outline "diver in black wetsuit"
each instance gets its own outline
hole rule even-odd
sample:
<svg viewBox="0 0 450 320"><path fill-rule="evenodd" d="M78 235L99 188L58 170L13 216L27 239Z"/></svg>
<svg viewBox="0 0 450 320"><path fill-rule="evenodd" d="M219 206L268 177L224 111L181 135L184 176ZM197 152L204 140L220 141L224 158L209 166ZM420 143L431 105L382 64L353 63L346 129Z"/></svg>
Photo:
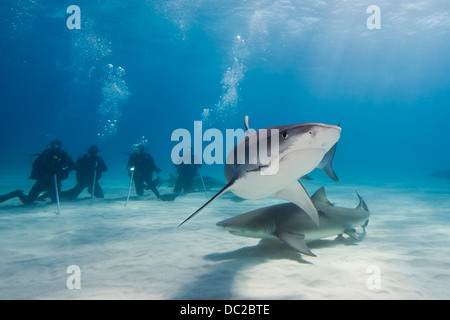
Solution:
<svg viewBox="0 0 450 320"><path fill-rule="evenodd" d="M17 196L26 205L33 203L39 196L41 192L47 192L52 202L56 202L56 191L55 186L57 186L59 192L61 188L61 181L67 179L70 171L74 169L74 164L72 159L66 152L61 150L62 143L58 140L53 140L47 147L36 159L33 163L32 170L29 179L37 180L26 196L20 189L0 197L0 202L2 202Z"/></svg>
<svg viewBox="0 0 450 320"><path fill-rule="evenodd" d="M97 146L94 145L89 148L87 153L81 156L76 162L75 166L77 183L73 189L61 192L61 197L70 200L75 200L82 191L87 187L91 196L93 191L96 198L104 198L103 191L98 182L98 180L102 177L102 173L107 171L107 167L103 159L97 155L99 151Z"/></svg>
<svg viewBox="0 0 450 320"><path fill-rule="evenodd" d="M194 164L194 156L192 153L191 158L191 164L181 162L175 165L178 175L174 188L174 192L179 193L183 192L185 193L189 193L194 191L193 182L195 175L196 177L197 171L201 168L201 164Z"/></svg>
<svg viewBox="0 0 450 320"><path fill-rule="evenodd" d="M150 154L144 152L144 147L142 144L134 145L133 153L131 154L126 167L128 172L130 176L133 175L133 179L135 187L136 193L138 196L142 196L145 190L151 189L158 199L162 199L156 187L157 181L152 181L153 172L159 173L162 171L155 164L153 159Z"/></svg>

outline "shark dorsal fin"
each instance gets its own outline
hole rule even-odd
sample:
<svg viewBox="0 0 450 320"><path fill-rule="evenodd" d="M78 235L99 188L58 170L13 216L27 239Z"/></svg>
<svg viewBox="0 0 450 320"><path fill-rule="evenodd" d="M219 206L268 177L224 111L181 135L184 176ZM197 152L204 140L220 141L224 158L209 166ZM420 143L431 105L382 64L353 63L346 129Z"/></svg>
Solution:
<svg viewBox="0 0 450 320"><path fill-rule="evenodd" d="M356 209L361 209L365 211L369 212L368 206L367 205L363 199L357 191L355 187L355 191L358 197L360 202L358 206L357 205Z"/></svg>
<svg viewBox="0 0 450 320"><path fill-rule="evenodd" d="M327 198L325 192L325 188L322 186L321 188L317 190L311 198L311 199L314 204L319 203L328 205L332 206L332 204Z"/></svg>

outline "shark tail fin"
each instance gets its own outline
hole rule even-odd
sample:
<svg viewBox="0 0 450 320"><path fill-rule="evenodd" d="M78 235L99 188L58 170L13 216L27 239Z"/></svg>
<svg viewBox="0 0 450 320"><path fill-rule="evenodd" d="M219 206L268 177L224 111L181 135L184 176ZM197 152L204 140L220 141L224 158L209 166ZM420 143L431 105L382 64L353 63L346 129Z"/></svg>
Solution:
<svg viewBox="0 0 450 320"><path fill-rule="evenodd" d="M235 179L233 179L215 195L201 207L192 214L180 224L177 226L179 227L192 218L215 199L228 190L228 189L235 181Z"/></svg>
<svg viewBox="0 0 450 320"><path fill-rule="evenodd" d="M357 209L361 209L365 211L369 212L368 206L367 205L363 199L357 191L355 187L355 191L358 197L360 202L356 208Z"/></svg>
<svg viewBox="0 0 450 320"><path fill-rule="evenodd" d="M332 167L332 163L337 146L337 142L325 155L322 161L320 168L329 178L336 182L339 182L339 179L334 171Z"/></svg>
<svg viewBox="0 0 450 320"><path fill-rule="evenodd" d="M325 188L323 186L317 190L313 195L311 198L313 204L318 203L320 203L332 206L332 203L328 200L325 192Z"/></svg>
<svg viewBox="0 0 450 320"><path fill-rule="evenodd" d="M320 164L319 167L329 178L336 182L339 182L339 179L334 171L332 167L332 164L336 150L337 146L337 142L325 155ZM339 121L338 126L341 127L341 121Z"/></svg>

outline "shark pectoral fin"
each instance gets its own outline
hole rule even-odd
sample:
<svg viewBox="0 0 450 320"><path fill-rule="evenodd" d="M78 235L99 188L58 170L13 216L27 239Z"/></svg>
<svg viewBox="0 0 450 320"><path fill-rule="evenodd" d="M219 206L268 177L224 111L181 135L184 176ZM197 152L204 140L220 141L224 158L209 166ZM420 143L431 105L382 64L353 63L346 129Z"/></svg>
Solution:
<svg viewBox="0 0 450 320"><path fill-rule="evenodd" d="M296 180L285 188L277 192L274 196L284 200L286 200L295 204L305 211L311 218L318 227L319 223L319 218L317 210L313 204L308 194L301 183Z"/></svg>
<svg viewBox="0 0 450 320"><path fill-rule="evenodd" d="M225 192L234 184L235 180L236 179L233 179L223 188L215 195L201 207L196 211L192 214L180 224L179 224L178 228L179 227L196 215L198 213L215 199Z"/></svg>
<svg viewBox="0 0 450 320"><path fill-rule="evenodd" d="M305 239L304 235L291 233L289 232L282 232L274 234L282 241L290 247L295 250L303 254L311 256L316 256L308 247L305 242L304 237Z"/></svg>

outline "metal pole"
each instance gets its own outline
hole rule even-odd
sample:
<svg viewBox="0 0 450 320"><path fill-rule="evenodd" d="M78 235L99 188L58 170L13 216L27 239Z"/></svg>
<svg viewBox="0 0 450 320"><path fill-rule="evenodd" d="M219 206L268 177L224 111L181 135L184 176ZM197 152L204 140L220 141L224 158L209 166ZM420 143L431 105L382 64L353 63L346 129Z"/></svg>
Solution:
<svg viewBox="0 0 450 320"><path fill-rule="evenodd" d="M201 179L204 189L206 197L207 199L208 197L208 196L206 188L203 177L202 176L200 169L198 169L199 175Z"/></svg>
<svg viewBox="0 0 450 320"><path fill-rule="evenodd" d="M133 182L134 172L134 167L130 168L130 169L132 172L130 179L129 188L127 199L125 205L126 206L127 206L129 199L130 195Z"/></svg>
<svg viewBox="0 0 450 320"><path fill-rule="evenodd" d="M97 165L98 161L96 161L95 165L94 169L95 168L93 181L92 186L91 202L91 206L93 204L95 189L96 180L97 170Z"/></svg>
<svg viewBox="0 0 450 320"><path fill-rule="evenodd" d="M59 195L57 183L57 176L55 173L54 177L54 181L55 191L57 207L57 213L59 216L60 212L60 206Z"/></svg>

